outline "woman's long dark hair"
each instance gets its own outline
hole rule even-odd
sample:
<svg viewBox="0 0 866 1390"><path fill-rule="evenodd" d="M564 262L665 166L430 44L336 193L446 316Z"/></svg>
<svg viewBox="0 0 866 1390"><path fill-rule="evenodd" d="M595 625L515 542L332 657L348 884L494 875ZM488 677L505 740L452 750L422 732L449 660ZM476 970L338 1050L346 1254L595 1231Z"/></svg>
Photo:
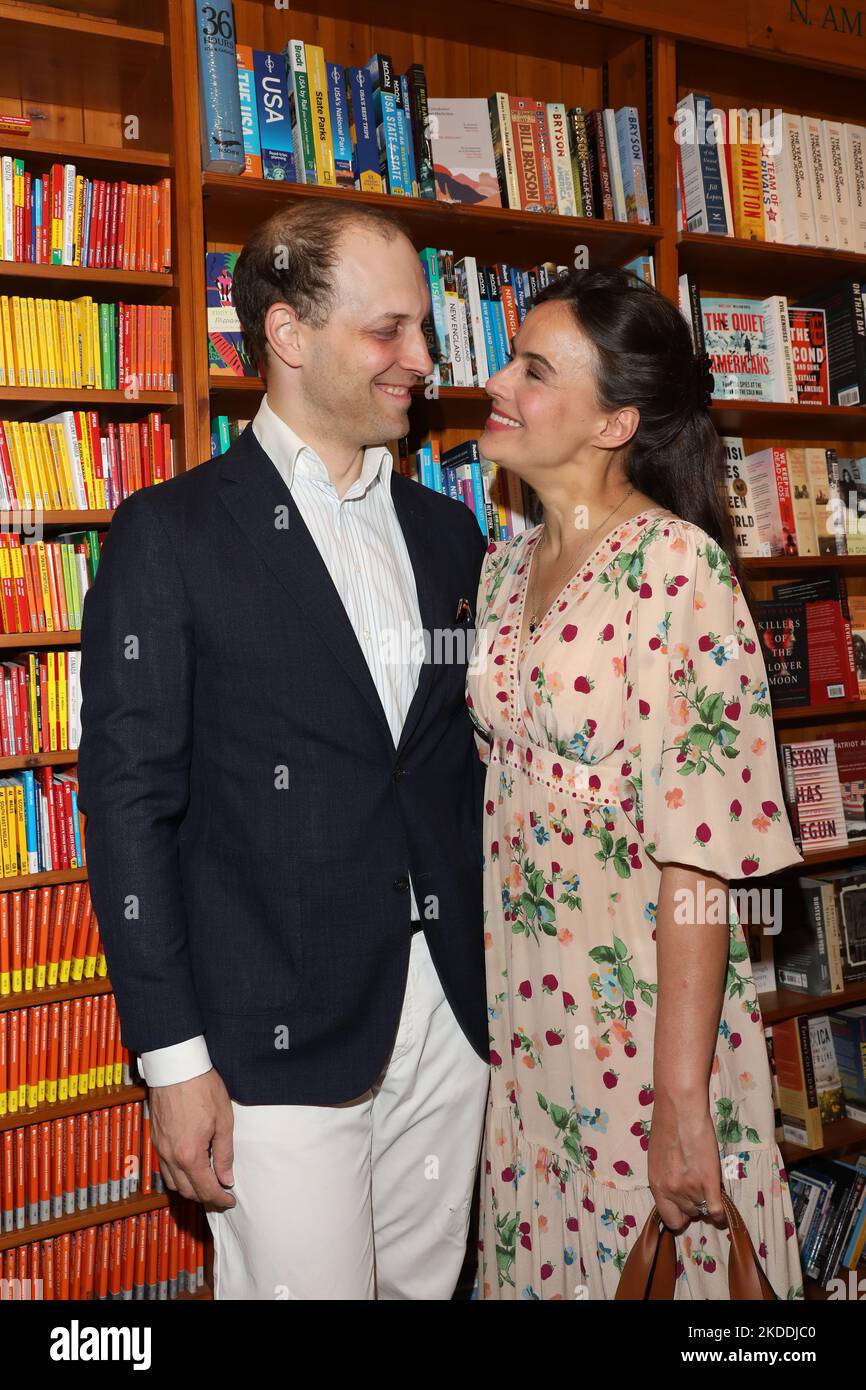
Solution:
<svg viewBox="0 0 866 1390"><path fill-rule="evenodd" d="M679 309L662 294L629 271L613 268L573 271L537 292L531 306L560 301L571 310L581 331L592 341L597 355L596 392L603 409L633 406L640 411L640 423L630 445L625 470L630 483L676 515L701 527L724 550L748 601L750 596L740 569L733 528L725 496L724 451L707 409L705 384L688 325Z"/></svg>

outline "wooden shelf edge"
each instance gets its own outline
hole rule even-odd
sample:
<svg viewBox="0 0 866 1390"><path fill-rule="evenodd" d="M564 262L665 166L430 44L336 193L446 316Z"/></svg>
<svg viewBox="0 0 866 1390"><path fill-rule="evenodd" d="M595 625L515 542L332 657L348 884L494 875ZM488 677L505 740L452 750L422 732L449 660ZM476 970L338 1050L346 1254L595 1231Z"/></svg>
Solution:
<svg viewBox="0 0 866 1390"><path fill-rule="evenodd" d="M112 1221L161 1209L169 1205L168 1192L155 1192L143 1195L139 1194L112 1202L94 1206L42 1222L26 1226L11 1232L0 1233L0 1251L6 1250L94 1226L105 1224Z"/></svg>
<svg viewBox="0 0 866 1390"><path fill-rule="evenodd" d="M147 1092L144 1084L130 1084L90 1091L83 1096L50 1105L45 1103L33 1110L20 1111L0 1117L0 1132L29 1126L47 1121L79 1114L98 1109L105 1109L132 1101L146 1098Z"/></svg>

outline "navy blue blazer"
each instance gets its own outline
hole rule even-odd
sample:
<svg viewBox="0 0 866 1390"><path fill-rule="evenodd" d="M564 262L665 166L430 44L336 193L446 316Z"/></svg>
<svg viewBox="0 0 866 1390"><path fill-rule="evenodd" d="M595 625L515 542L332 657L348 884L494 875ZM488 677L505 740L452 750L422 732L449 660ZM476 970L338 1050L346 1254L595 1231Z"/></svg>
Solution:
<svg viewBox="0 0 866 1390"><path fill-rule="evenodd" d="M468 642L457 640L454 662L426 660L396 748L372 676L334 584L284 481L248 426L226 454L122 501L105 540L97 575L84 603L82 631L82 733L78 769L91 895L101 931L126 1046L140 1053L204 1034L213 1064L238 1103L329 1104L351 1100L370 1088L386 1063L399 1024L411 941L410 872L431 954L454 1014L479 1056L489 1057L484 978L481 823L484 777L464 696ZM469 509L394 472L390 488L414 570L424 631L453 630L460 598L474 609L485 541ZM288 527L274 524L288 506Z"/></svg>

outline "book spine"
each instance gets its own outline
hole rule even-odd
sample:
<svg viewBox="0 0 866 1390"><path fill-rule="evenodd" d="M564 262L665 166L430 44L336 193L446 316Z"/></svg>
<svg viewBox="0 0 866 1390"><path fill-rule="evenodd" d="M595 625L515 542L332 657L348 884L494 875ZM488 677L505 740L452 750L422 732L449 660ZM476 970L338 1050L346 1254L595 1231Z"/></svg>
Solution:
<svg viewBox="0 0 866 1390"><path fill-rule="evenodd" d="M221 7L218 20L212 5L203 0L196 0L196 21L199 67L202 166L207 171L240 174L244 167L243 133L237 77L234 15L231 0Z"/></svg>

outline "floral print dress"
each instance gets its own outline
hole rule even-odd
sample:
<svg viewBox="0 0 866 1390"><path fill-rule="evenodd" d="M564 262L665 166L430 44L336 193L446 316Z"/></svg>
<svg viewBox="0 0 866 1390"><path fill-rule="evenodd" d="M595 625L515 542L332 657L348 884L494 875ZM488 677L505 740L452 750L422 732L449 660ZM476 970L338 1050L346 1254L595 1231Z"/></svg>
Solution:
<svg viewBox="0 0 866 1390"><path fill-rule="evenodd" d="M653 1047L658 985L655 937L661 866L672 861L738 882L801 862L783 807L765 668L750 613L724 551L700 528L654 506L612 530L564 588L520 654L518 649L531 553L543 534L541 525L488 548L479 586L476 647L466 689L479 755L487 765L484 853L486 950L492 1073L482 1168L479 1292L486 1299L613 1298L624 1263L654 1204L646 1167L653 1112ZM722 1163L722 1183L743 1216L765 1272L780 1299L804 1297L789 1185L775 1138L771 1079L761 1016L742 927L731 905L728 971L708 1092ZM727 1299L727 1231L697 1219L677 1235L676 1299Z"/></svg>

